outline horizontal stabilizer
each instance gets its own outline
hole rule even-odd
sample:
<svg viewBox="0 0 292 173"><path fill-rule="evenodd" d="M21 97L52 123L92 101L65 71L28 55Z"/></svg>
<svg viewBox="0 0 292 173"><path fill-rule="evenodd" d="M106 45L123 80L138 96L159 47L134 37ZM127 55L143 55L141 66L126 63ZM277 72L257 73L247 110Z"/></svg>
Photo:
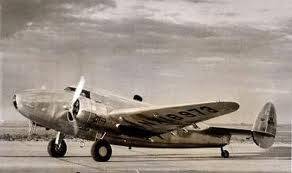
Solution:
<svg viewBox="0 0 292 173"><path fill-rule="evenodd" d="M275 137L275 135L271 133L265 132L256 131L245 129L228 128L220 127L210 127L206 129L205 128L204 132L210 134L227 135L227 134L232 135L245 135L250 136L248 135L253 135L253 133L257 133L255 134L260 135L268 137Z"/></svg>

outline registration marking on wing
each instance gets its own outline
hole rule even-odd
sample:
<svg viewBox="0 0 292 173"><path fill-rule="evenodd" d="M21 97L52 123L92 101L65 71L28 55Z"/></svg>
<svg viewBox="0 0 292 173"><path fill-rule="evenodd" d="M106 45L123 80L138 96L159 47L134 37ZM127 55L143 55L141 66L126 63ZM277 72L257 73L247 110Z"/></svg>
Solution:
<svg viewBox="0 0 292 173"><path fill-rule="evenodd" d="M182 111L179 111L175 113L161 115L157 115L157 113L154 114L157 116L151 117L150 117L141 113L142 114L136 114L137 117L139 117L137 122L144 125L151 126L161 124L166 124L170 125L177 124L181 121L183 122L188 120L189 119L200 118L198 117L209 115L209 116L213 114L218 113L219 111L213 108L206 106L201 106L197 108L193 108Z"/></svg>

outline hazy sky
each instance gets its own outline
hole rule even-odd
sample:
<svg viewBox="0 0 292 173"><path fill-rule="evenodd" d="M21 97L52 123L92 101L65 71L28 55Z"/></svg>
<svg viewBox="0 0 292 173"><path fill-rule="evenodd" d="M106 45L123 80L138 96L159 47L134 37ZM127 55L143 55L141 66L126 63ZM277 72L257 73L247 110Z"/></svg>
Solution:
<svg viewBox="0 0 292 173"><path fill-rule="evenodd" d="M0 76L1 115L0 119L11 120L23 120L22 116L13 109L11 102L11 98L14 91L32 88L45 88L61 89L69 85L75 85L81 74L85 76L87 81L86 85L90 88L99 88L111 91L116 94L130 98L135 94L141 94L147 102L158 105L206 102L222 100L238 102L241 106L238 112L217 119L213 122L236 123L251 123L266 101L273 101L277 109L279 123L291 123L292 107L292 6L291 0L178 0L115 0L0 0L1 5Z"/></svg>

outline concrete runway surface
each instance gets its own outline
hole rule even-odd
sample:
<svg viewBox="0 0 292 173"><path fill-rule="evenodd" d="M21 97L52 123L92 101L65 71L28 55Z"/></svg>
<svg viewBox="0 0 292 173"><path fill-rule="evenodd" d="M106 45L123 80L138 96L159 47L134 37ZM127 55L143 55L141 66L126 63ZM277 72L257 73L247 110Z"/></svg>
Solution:
<svg viewBox="0 0 292 173"><path fill-rule="evenodd" d="M81 148L78 142L67 141L68 149L66 157L57 159L49 157L46 150L47 142L40 142L30 141L22 142L16 141L12 142L4 141L0 141L0 172L131 172L135 173L142 172L227 172L266 172L291 172L291 145L278 143L268 150L261 149L254 144L246 143L233 143L225 148L229 150L231 157L227 159L221 158L219 149L156 149L134 148L130 149L120 146L113 146L113 155L109 162L103 163L94 162L90 155L91 142L86 142L85 147Z"/></svg>

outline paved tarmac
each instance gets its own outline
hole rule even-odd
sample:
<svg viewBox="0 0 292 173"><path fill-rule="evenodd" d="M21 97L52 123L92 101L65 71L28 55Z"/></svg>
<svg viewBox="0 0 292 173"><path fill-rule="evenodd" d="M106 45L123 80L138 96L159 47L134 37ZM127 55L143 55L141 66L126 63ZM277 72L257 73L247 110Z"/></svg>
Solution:
<svg viewBox="0 0 292 173"><path fill-rule="evenodd" d="M142 172L225 172L233 172L237 173L242 172L291 172L291 145L278 143L268 150L264 150L258 147L254 144L246 143L245 144L233 143L225 148L229 150L231 157L227 159L221 158L219 149L156 149L134 148L130 149L120 146L113 146L113 155L109 162L101 163L95 162L90 156L90 152L91 142L87 142L82 149L78 142L67 142L68 148L66 157L57 159L49 157L46 150L47 142L39 142L33 141L27 142L13 141L15 142L0 141L0 172L110 172L131 172L135 173Z"/></svg>

